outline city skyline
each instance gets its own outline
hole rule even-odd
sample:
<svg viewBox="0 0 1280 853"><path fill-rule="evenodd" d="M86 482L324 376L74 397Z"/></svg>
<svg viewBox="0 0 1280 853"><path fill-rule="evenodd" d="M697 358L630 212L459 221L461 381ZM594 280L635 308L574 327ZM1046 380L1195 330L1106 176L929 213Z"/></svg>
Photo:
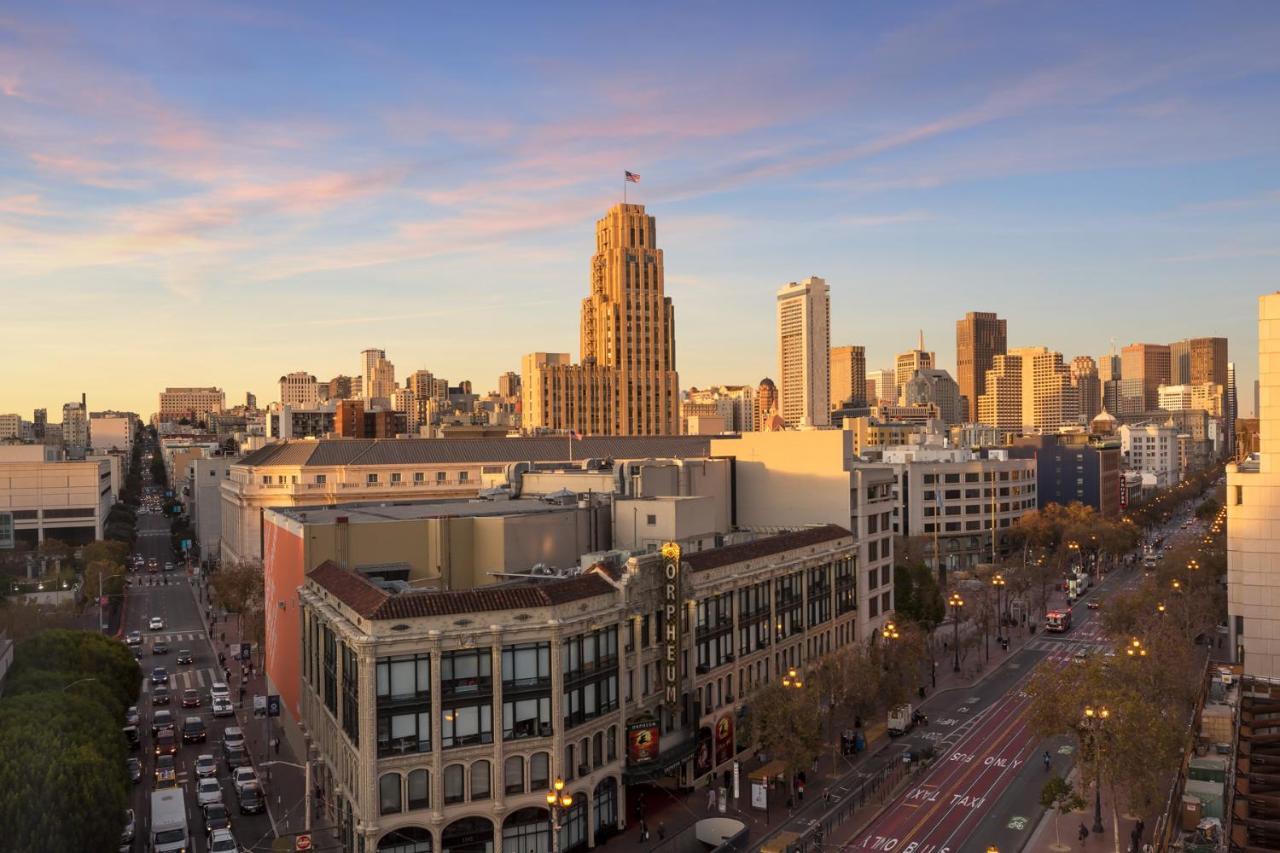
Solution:
<svg viewBox="0 0 1280 853"><path fill-rule="evenodd" d="M487 389L526 352L574 338L578 318L565 311L587 282L592 223L621 196L624 168L645 176L629 193L661 221L669 293L678 308L681 385L754 384L775 374L773 294L784 282L820 275L831 287L831 343L865 345L869 370L886 366L922 332L954 377L953 324L968 311L993 311L1010 322L1008 343L1096 357L1131 342L1226 336L1244 389L1257 377L1254 294L1273 289L1278 256L1270 240L1280 208L1275 185L1275 16L1254 5L1227 19L1191 5L1172 5L1160 19L1122 8L1085 22L1073 14L945 4L911 10L829 10L808 26L767 12L730 22L711 12L686 12L651 65L600 71L617 51L650 43L661 22L634 27L609 10L590 16L508 10L519 42L460 16L431 16L440 51L420 51L410 36L421 13L304 16L299 5L265 12L228 6L172 13L107 6L66 15L25 4L0 21L0 116L17 131L0 144L0 267L9 318L0 355L18 365L0 412L54 409L88 391L91 407L150 412L162 387L218 385L236 402L247 389L268 401L281 374L355 375L359 350L381 347L404 374L422 368ZM460 58L471 64L462 79L447 73ZM279 51L247 55L266 39Z"/></svg>

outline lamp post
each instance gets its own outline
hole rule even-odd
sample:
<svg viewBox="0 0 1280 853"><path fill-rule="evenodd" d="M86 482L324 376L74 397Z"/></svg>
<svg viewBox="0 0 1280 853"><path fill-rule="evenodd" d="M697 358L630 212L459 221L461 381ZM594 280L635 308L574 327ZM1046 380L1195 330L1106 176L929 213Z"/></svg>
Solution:
<svg viewBox="0 0 1280 853"><path fill-rule="evenodd" d="M1085 708L1085 727L1092 732L1095 752L1095 768L1096 772L1095 787L1095 808L1094 823L1091 831L1096 834L1101 834L1104 830L1102 822L1100 797L1101 783L1101 730L1104 723L1109 718L1110 712L1105 706L1095 709L1091 706Z"/></svg>
<svg viewBox="0 0 1280 853"><path fill-rule="evenodd" d="M961 609L964 605L964 601L958 592L953 592L949 598L947 604L952 608L954 631L954 666L953 671L958 673L960 670L960 665L958 635L959 622Z"/></svg>
<svg viewBox="0 0 1280 853"><path fill-rule="evenodd" d="M797 689L803 688L803 682L795 668L790 668L788 674L782 678L782 685L784 688Z"/></svg>
<svg viewBox="0 0 1280 853"><path fill-rule="evenodd" d="M992 579L992 584L996 591L997 601L997 617L999 628L997 637L998 641L1003 642L1003 630L1005 619L1005 613L1001 606L1001 594L1006 585L1006 581L1001 573L997 573Z"/></svg>
<svg viewBox="0 0 1280 853"><path fill-rule="evenodd" d="M1147 650L1138 638L1133 638L1130 643L1126 648L1126 654L1131 657L1138 658L1147 656Z"/></svg>
<svg viewBox="0 0 1280 853"><path fill-rule="evenodd" d="M1164 603L1160 601L1156 607L1157 613L1162 616L1166 614L1166 607Z"/></svg>
<svg viewBox="0 0 1280 853"><path fill-rule="evenodd" d="M551 845L551 853L559 853L559 834L561 826L560 820L562 813L566 811L572 806L573 800L571 795L564 792L565 782L558 776L554 781L552 789L546 795L550 817L550 825L552 834Z"/></svg>

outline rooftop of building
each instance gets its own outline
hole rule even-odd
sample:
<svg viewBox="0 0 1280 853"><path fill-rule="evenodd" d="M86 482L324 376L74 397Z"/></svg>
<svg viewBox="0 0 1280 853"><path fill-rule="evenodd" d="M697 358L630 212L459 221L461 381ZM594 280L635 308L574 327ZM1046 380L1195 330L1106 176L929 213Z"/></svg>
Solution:
<svg viewBox="0 0 1280 853"><path fill-rule="evenodd" d="M245 456L240 463L247 466L287 466L320 467L350 465L374 465L464 463L498 463L598 458L700 457L709 455L711 436L590 436L570 442L567 435L484 439L469 438L463 439L343 439L289 440L268 445Z"/></svg>
<svg viewBox="0 0 1280 853"><path fill-rule="evenodd" d="M852 538L853 534L848 529L832 524L794 530L745 542L683 555L682 562L686 562L693 571L700 571L771 556L797 549L837 541L843 538Z"/></svg>
<svg viewBox="0 0 1280 853"><path fill-rule="evenodd" d="M565 505L534 499L512 499L508 500L437 500L394 503L347 504L332 506L326 505L271 508L267 510L301 523L316 524L334 524L341 518L352 524L392 521L415 520L448 516L485 517L531 514L566 510Z"/></svg>

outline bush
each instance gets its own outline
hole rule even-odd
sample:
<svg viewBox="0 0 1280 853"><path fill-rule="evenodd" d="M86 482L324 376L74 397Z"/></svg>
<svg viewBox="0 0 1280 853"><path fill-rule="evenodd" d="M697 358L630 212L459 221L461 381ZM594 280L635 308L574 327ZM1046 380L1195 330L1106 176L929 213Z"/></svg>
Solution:
<svg viewBox="0 0 1280 853"><path fill-rule="evenodd" d="M8 678L12 680L49 672L73 674L78 678L95 678L110 690L111 694L122 707L135 704L139 695L142 675L139 665L125 646L111 639L93 632L70 630L49 630L36 635L16 645L13 667Z"/></svg>

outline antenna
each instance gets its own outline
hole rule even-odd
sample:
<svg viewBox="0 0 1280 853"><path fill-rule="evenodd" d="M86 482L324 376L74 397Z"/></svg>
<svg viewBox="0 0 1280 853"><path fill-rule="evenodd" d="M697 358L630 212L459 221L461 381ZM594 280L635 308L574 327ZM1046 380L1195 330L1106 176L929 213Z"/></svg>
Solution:
<svg viewBox="0 0 1280 853"><path fill-rule="evenodd" d="M923 331L921 328L919 331L919 350L923 352L924 348L923 337Z"/></svg>

